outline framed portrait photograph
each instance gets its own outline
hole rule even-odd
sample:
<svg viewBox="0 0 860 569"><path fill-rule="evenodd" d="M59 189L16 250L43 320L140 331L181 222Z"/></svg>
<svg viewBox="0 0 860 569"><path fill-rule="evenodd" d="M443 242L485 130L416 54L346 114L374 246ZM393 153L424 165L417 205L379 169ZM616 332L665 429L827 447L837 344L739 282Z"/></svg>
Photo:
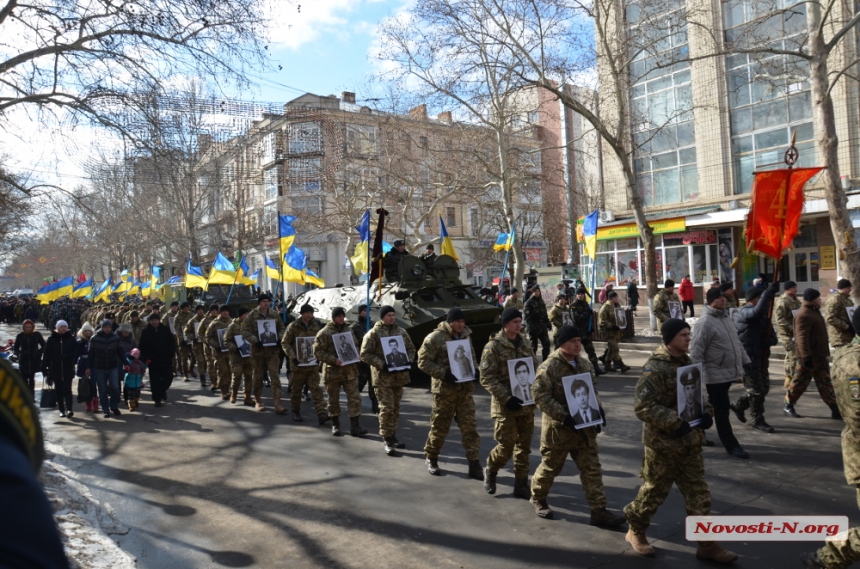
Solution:
<svg viewBox="0 0 860 569"><path fill-rule="evenodd" d="M318 365L318 362L314 356L313 351L314 336L296 337L296 348L297 358L300 367L313 366Z"/></svg>
<svg viewBox="0 0 860 569"><path fill-rule="evenodd" d="M410 370L411 366L402 336L398 335L380 338L382 348L385 361L391 371Z"/></svg>
<svg viewBox="0 0 860 569"><path fill-rule="evenodd" d="M168 320L169 328L172 334L176 335L175 324L175 317L168 317Z"/></svg>
<svg viewBox="0 0 860 569"><path fill-rule="evenodd" d="M793 318L795 318L797 315L799 311L799 309L793 309L791 312ZM849 313L849 317L850 319L850 315Z"/></svg>
<svg viewBox="0 0 860 569"><path fill-rule="evenodd" d="M246 358L250 356L250 344L244 340L243 336L238 334L233 336L236 343L241 357Z"/></svg>
<svg viewBox="0 0 860 569"><path fill-rule="evenodd" d="M571 376L562 377L562 381L569 411L573 419L577 429L598 425L603 423L590 372Z"/></svg>
<svg viewBox="0 0 860 569"><path fill-rule="evenodd" d="M703 410L703 404L702 367L701 363L690 365L677 368L677 404L678 414L682 421L686 421L692 426L697 426L701 421Z"/></svg>
<svg viewBox="0 0 860 569"><path fill-rule="evenodd" d="M461 340L455 340L446 342L446 346L451 370L452 374L457 378L458 382L466 382L475 380L475 365L472 356L471 342L468 338Z"/></svg>
<svg viewBox="0 0 860 569"><path fill-rule="evenodd" d="M852 306L850 307L846 307L846 311L850 323L852 321L855 311L857 307L856 306Z"/></svg>
<svg viewBox="0 0 860 569"><path fill-rule="evenodd" d="M532 388L535 379L534 360L530 357L508 360L509 375L512 395L522 400L524 406L534 404Z"/></svg>
<svg viewBox="0 0 860 569"><path fill-rule="evenodd" d="M258 337L264 347L277 346L278 342L277 333L277 321L273 319L269 320L257 320Z"/></svg>
<svg viewBox="0 0 860 569"><path fill-rule="evenodd" d="M216 330L218 342L220 347L220 352L228 352L229 349L224 340L224 335L228 329L223 328L222 329Z"/></svg>
<svg viewBox="0 0 860 569"><path fill-rule="evenodd" d="M202 322L194 322L194 334L196 342L200 342L204 340L200 337L200 329Z"/></svg>
<svg viewBox="0 0 860 569"><path fill-rule="evenodd" d="M571 314L567 312L563 312L562 315L562 325L574 325L574 323Z"/></svg>
<svg viewBox="0 0 860 569"><path fill-rule="evenodd" d="M626 310L623 308L615 308L616 324L621 329L626 329L627 325L627 319Z"/></svg>
<svg viewBox="0 0 860 569"><path fill-rule="evenodd" d="M728 315L733 321L736 325L739 315L739 309L737 308L729 308L728 311Z"/></svg>
<svg viewBox="0 0 860 569"><path fill-rule="evenodd" d="M344 365L356 363L360 361L359 355L354 340L354 336L351 331L332 335L332 339L338 357Z"/></svg>
<svg viewBox="0 0 860 569"><path fill-rule="evenodd" d="M680 301L669 301L668 304L670 314L670 318L683 319L683 313Z"/></svg>

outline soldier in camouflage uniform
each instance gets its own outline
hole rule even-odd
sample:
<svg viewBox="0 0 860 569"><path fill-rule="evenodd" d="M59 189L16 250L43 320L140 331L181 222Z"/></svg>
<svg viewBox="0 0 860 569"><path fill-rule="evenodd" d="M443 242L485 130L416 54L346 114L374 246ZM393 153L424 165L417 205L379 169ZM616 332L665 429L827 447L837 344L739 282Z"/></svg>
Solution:
<svg viewBox="0 0 860 569"><path fill-rule="evenodd" d="M370 364L374 387L380 406L379 416L380 434L383 438L385 453L393 456L396 448L405 448L404 444L397 439L396 434L400 411L400 404L403 393L403 387L410 382L409 370L389 371L382 345L382 339L397 336L402 338L410 365L416 360L416 351L411 340L404 330L395 324L395 312L393 307L387 305L380 308L381 321L377 322L363 339L360 355L363 362Z"/></svg>
<svg viewBox="0 0 860 569"><path fill-rule="evenodd" d="M581 357L581 334L574 326L564 326L559 331L556 342L558 347L538 369L533 387L533 394L536 405L542 412L541 447L542 460L532 479L531 489L532 495L531 502L538 517L553 518L553 513L547 503L547 496L554 480L561 472L567 456L571 456L580 472L581 485L591 510L590 524L595 526L616 527L626 522L624 518L607 510L596 436L600 431L600 425L576 429L576 424L569 409L562 378L566 376L589 373L594 387L596 381L591 365L587 360ZM603 412L601 407L600 414L603 419Z"/></svg>
<svg viewBox="0 0 860 569"><path fill-rule="evenodd" d="M801 306L801 301L797 296L797 284L793 281L785 281L784 286L784 293L776 300L774 312L776 320L776 329L780 342L784 346L786 353L784 361L784 370L785 374L784 387L788 389L796 365L795 353L794 316Z"/></svg>
<svg viewBox="0 0 860 569"><path fill-rule="evenodd" d="M728 281L720 285L720 290L723 294L725 299L725 305L726 309L733 308L739 308L739 300L737 296L737 292L734 290L732 281Z"/></svg>
<svg viewBox="0 0 860 569"><path fill-rule="evenodd" d="M617 324L615 309L620 307L616 291L610 291L607 295L607 300L601 308L598 317L598 323L607 343L607 352L603 360L606 366L606 371L612 371L616 368L623 373L631 368L625 365L620 355L619 344L624 332Z"/></svg>
<svg viewBox="0 0 860 569"><path fill-rule="evenodd" d="M192 351L198 364L198 368L201 385L201 387L205 385L206 381L206 375L203 334L197 335L195 332L201 324L206 315L205 307L199 303L195 308L195 316L189 320L185 327L185 333L186 337L191 339ZM217 380L210 375L210 380L213 386L217 385ZM190 375L195 376L195 372L191 368ZM206 331L204 328L201 332Z"/></svg>
<svg viewBox="0 0 860 569"><path fill-rule="evenodd" d="M533 350L536 354L538 341L540 341L542 348L542 360L546 360L550 351L550 344L548 334L550 323L545 303L542 297L540 288L535 285L532 295L525 303L523 311L524 319Z"/></svg>
<svg viewBox="0 0 860 569"><path fill-rule="evenodd" d="M189 381L191 350L191 345L186 336L184 336L186 326L193 316L190 311L190 304L184 301L180 306L179 312L175 315L174 326L176 333L178 357L178 364L180 369L180 373L186 382Z"/></svg>
<svg viewBox="0 0 860 569"><path fill-rule="evenodd" d="M846 308L854 306L853 302L850 296L852 289L851 283L846 279L840 279L837 284L838 293L830 295L825 304L823 313L827 328L829 340L831 345L837 353L841 348L850 344L854 337L855 331L848 317Z"/></svg>
<svg viewBox="0 0 860 569"><path fill-rule="evenodd" d="M302 389L307 384L312 394L314 408L320 425L324 425L330 418L326 413L323 391L320 385L319 365L315 364L308 366L299 366L296 338L315 337L322 328L321 324L314 316L314 310L309 304L303 304L300 309L300 318L291 323L287 328L281 343L282 348L291 362L290 392L293 421L300 422L304 421L301 415Z"/></svg>
<svg viewBox="0 0 860 569"><path fill-rule="evenodd" d="M583 286L576 289L576 296L571 306L574 326L582 333L582 345L585 350L589 360L593 367L595 375L600 376L606 372L600 368L598 358L593 343L592 337L595 327L592 307L586 299L586 290Z"/></svg>
<svg viewBox="0 0 860 569"><path fill-rule="evenodd" d="M858 506L860 508L860 336L856 336L854 340L835 354L833 364L833 382L838 406L845 425L842 432L842 453L846 483L855 487ZM860 560L860 528L854 527L849 529L845 540L828 541L824 546L816 552L803 554L802 559L807 569L843 569ZM860 330L860 310L854 312L852 327L856 330Z"/></svg>
<svg viewBox="0 0 860 569"><path fill-rule="evenodd" d="M243 339L251 345L251 353L250 357L253 370L253 394L255 401L255 408L259 411L266 411L262 403L263 381L263 375L267 370L272 383L273 400L276 413L283 414L287 410L281 406L281 385L278 371L280 364L278 346L264 346L258 337L258 331L257 324L258 320L274 320L276 324L276 332L279 337L283 332L283 324L279 318L277 312L269 308L270 298L261 294L258 298L258 306L248 314L242 323L241 332Z"/></svg>
<svg viewBox="0 0 860 569"><path fill-rule="evenodd" d="M323 364L324 383L328 397L328 413L332 422L332 435L341 436L340 423L341 408L340 403L340 392L342 387L347 397L348 414L350 421L350 434L355 437L367 435L367 430L360 426L361 406L361 399L358 389L358 369L359 361L344 365L337 352L334 342L333 335L347 333L351 334L356 351L358 344L350 325L345 322L345 310L341 307L335 307L332 311L332 320L317 334L313 347L314 357Z"/></svg>
<svg viewBox="0 0 860 569"><path fill-rule="evenodd" d="M231 394L231 368L228 351L222 351L218 336L218 331L226 329L232 321L229 312L229 308L226 304L220 307L220 316L212 321L204 331L201 324L200 336L204 338L211 352L214 361L217 380L217 387L220 389L222 400L230 399L233 404L237 399L238 389Z"/></svg>
<svg viewBox="0 0 860 569"><path fill-rule="evenodd" d="M418 367L431 377L432 406L430 421L430 431L424 448L425 454L425 463L431 475L439 475L438 457L450 429L452 420L456 419L469 466L468 474L472 479L483 480L483 472L479 461L480 441L476 421L475 407L473 397L474 381L465 381L458 384L458 378L452 373L452 366L447 349L447 342L468 339L472 332L466 325L464 312L458 308L451 308L447 315L446 322L441 322L436 329L426 337L418 353ZM472 346L471 350L472 362L477 360Z"/></svg>
<svg viewBox="0 0 860 569"><path fill-rule="evenodd" d="M514 308L518 310L523 310L524 306L523 301L519 299L518 289L513 288L510 294L505 301L503 305L504 309L510 308Z"/></svg>
<svg viewBox="0 0 860 569"><path fill-rule="evenodd" d="M132 327L132 331L135 338L135 342L139 344L141 335L144 329L145 330L147 325L145 320L140 318L139 312L135 310L130 312L129 322Z"/></svg>
<svg viewBox="0 0 860 569"><path fill-rule="evenodd" d="M374 389L369 365L363 362L359 362L358 367L359 372L358 385L359 394L367 384L368 388L368 394L371 401L372 413L378 414L379 410L378 401ZM352 325L352 329L357 341L357 346L361 346L365 335L373 324L371 320L368 326L367 305L361 304L358 309L358 320Z"/></svg>
<svg viewBox="0 0 860 569"><path fill-rule="evenodd" d="M573 324L570 310L567 304L567 298L563 293L556 296L556 303L549 312L549 320L552 325L554 335L564 324Z"/></svg>
<svg viewBox="0 0 860 569"><path fill-rule="evenodd" d="M218 372L215 353L209 344L205 340L206 331L213 321L219 317L219 307L215 302L209 305L207 313L200 323L200 336L203 341L202 346L202 358L197 358L198 364L198 368L201 372L205 369L211 385L210 391L215 392L219 390L218 379Z"/></svg>
<svg viewBox="0 0 860 569"><path fill-rule="evenodd" d="M529 343L520 333L522 326L522 314L514 308L504 310L501 319L503 329L491 337L483 350L480 365L480 382L492 396L491 407L491 416L495 420L494 435L497 445L489 454L484 474L484 487L488 494L495 494L497 473L513 456L515 477L514 495L527 500L532 496L527 481L530 470L529 458L534 428L534 402L524 405L524 401L512 395L508 360L531 358L534 366L534 353Z"/></svg>
<svg viewBox="0 0 860 569"><path fill-rule="evenodd" d="M645 534L653 516L666 499L673 484L677 485L684 498L687 515L710 515L711 496L705 477L704 464L701 449L705 439L703 431L711 427L713 410L709 403L705 403L699 425L693 427L679 416L677 397L677 371L679 367L691 365L692 361L687 353L691 338L689 325L682 320L669 318L661 328L663 343L647 360L635 390L634 413L643 423L642 441L645 447L640 477L644 480L635 499L623 509L629 524L626 539L641 556L653 556L655 551L646 538ZM699 542L696 556L700 559L708 559L722 563L732 563L738 555L723 549L717 542ZM700 373L697 380L702 389Z"/></svg>
<svg viewBox="0 0 860 569"><path fill-rule="evenodd" d="M244 385L244 398L243 405L248 406L254 406L253 393L253 371L250 356L244 358L239 349L235 336L241 336L241 326L249 311L244 307L240 307L237 312L238 317L232 320L224 335L224 342L228 346L232 378L231 391L237 395L240 388Z"/></svg>
<svg viewBox="0 0 860 569"><path fill-rule="evenodd" d="M657 293L653 300L652 311L658 321L657 330L661 330L662 324L670 318L670 311L669 302L677 302L680 307L680 300L678 296L674 291L674 281L668 278L664 284L664 288Z"/></svg>

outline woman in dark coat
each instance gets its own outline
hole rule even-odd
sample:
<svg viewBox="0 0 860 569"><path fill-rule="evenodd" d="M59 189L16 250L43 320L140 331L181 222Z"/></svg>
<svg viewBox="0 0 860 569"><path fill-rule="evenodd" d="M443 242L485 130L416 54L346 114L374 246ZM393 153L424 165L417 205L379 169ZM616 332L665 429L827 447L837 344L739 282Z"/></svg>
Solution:
<svg viewBox="0 0 860 569"><path fill-rule="evenodd" d="M57 399L61 417L73 417L72 383L75 376L75 366L79 352L76 337L68 330L68 324L63 320L58 320L55 330L47 340L42 362L42 372L46 378L49 385L54 385L57 391Z"/></svg>
<svg viewBox="0 0 860 569"><path fill-rule="evenodd" d="M627 303L634 313L639 301L639 292L637 286L635 277L631 277L628 281L627 288Z"/></svg>
<svg viewBox="0 0 860 569"><path fill-rule="evenodd" d="M149 367L150 381L152 397L156 407L160 407L167 398L167 391L172 381L175 350L175 337L170 331L169 327L161 323L160 315L155 311L148 317L148 326L142 331L139 345L140 357Z"/></svg>
<svg viewBox="0 0 860 569"><path fill-rule="evenodd" d="M34 394L35 388L35 374L40 370L45 343L44 337L39 332L35 331L35 325L32 320L26 319L23 324L23 331L17 335L14 345L13 350L15 354L18 358L19 370L23 379L28 386L32 394Z"/></svg>

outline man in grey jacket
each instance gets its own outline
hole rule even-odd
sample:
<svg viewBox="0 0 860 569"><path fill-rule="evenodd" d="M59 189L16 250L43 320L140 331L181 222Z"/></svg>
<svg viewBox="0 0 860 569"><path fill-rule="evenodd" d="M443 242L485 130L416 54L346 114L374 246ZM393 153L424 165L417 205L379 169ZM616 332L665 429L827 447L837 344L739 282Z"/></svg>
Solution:
<svg viewBox="0 0 860 569"><path fill-rule="evenodd" d="M697 322L693 330L690 355L694 363L702 363L705 383L710 402L714 409L714 419L719 437L728 454L740 458L749 458L749 454L742 448L733 433L730 421L730 409L729 390L731 383L744 376L744 367L750 365L750 359L740 342L735 325L725 309L725 298L721 290L712 288L707 291L706 302L702 316Z"/></svg>

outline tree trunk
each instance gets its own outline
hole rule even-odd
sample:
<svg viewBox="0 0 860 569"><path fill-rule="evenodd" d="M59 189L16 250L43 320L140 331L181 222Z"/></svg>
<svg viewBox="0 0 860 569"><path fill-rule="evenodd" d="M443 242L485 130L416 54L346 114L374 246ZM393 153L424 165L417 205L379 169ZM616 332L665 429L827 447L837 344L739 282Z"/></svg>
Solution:
<svg viewBox="0 0 860 569"><path fill-rule="evenodd" d="M841 186L840 172L838 160L838 144L833 103L829 90L828 67L828 53L824 39L818 32L821 19L820 5L814 1L807 4L808 18L811 90L817 147L824 167L822 174L831 227L837 252L839 276L852 281L854 298L860 298L860 259L854 231L847 207L847 197Z"/></svg>

